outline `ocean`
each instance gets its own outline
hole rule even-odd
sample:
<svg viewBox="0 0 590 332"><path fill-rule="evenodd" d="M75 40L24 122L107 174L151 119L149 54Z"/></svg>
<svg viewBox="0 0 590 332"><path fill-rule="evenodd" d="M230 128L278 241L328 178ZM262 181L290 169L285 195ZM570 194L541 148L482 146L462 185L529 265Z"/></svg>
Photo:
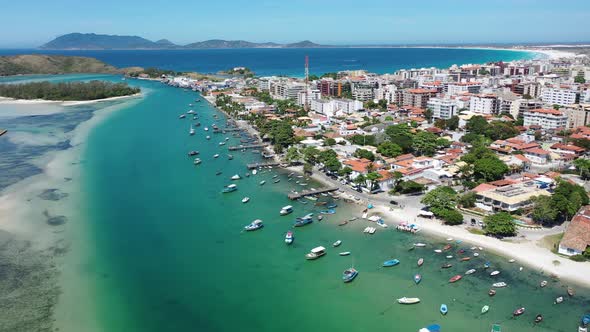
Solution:
<svg viewBox="0 0 590 332"><path fill-rule="evenodd" d="M445 68L454 64L481 63L496 61L509 61L521 59L531 59L542 55L534 52L501 50L442 48L312 48L310 49L218 49L196 50L115 50L97 51L87 50L65 51L32 49L24 50L0 50L0 55L33 54L57 54L93 57L117 67L130 67L135 66L160 68L178 71L194 71L204 73L214 73L240 66L248 67L258 75L288 75L303 78L305 57L309 55L310 73L318 75L329 72L364 69L376 73L392 73L398 69L409 68L434 67Z"/></svg>
<svg viewBox="0 0 590 332"><path fill-rule="evenodd" d="M557 296L565 296L567 284L528 268L519 273L518 265L485 251L468 262L459 262L457 249L471 256L470 244L454 244L451 261L432 250L444 246L444 239L396 232L393 228L379 229L375 235L362 234L369 222L359 219L338 227L338 223L360 214L364 206L337 201L337 213L300 229L291 227L295 217L324 210L310 201L305 204L288 200L287 193L304 189L295 181L304 181L316 189L319 185L308 179L289 179L286 172L271 169L246 178L246 164L261 160L252 152L233 152L234 160L228 160L227 146L238 144L240 137L203 131L214 123L224 128L224 115L204 101L196 103L200 94L148 81L127 80L129 84L141 87L144 95L139 99L86 106L65 107L61 116L47 114L42 123L42 134L55 138L42 146L68 155L49 169L50 184L43 176L22 198L22 205L35 212L29 220L34 224L44 210L67 217L66 225L49 227L66 249L60 259L60 297L56 306L54 327L63 332L78 331L336 331L416 331L430 324L440 324L443 331L489 331L491 324L500 323L505 331L574 331L589 302L590 291L577 286L577 295L556 306L552 303ZM34 122L15 115L1 119L12 132L0 138L0 149L18 150L38 142L23 138L22 132L35 134ZM79 80L100 79L120 81L120 77L100 75L49 76L53 80ZM188 136L191 120L177 117L192 108L202 124L193 136ZM319 244L327 248L327 255L314 261L305 260L304 255ZM351 284L342 283L342 271L352 265L361 273ZM2 193L19 196L19 183L11 173L3 183L13 183ZM266 227L256 232L243 232L243 227L256 219L262 219ZM395 303L397 297L421 297L421 304L406 306ZM472 268L479 271L452 285L447 280ZM509 283L492 298L487 295L493 281ZM29 199L46 192L70 195L54 200ZM203 164L195 166L186 152L198 149ZM291 229L296 234L293 246L284 245L284 234ZM382 269L382 261L398 257L401 265ZM280 217L280 207L293 204L295 213ZM221 194L223 187L233 182L239 186L237 192ZM528 310L522 317L512 318L512 311L522 306ZM536 325L532 322L536 313L542 313L546 321ZM448 304L449 312L445 317L438 312L442 303ZM426 242L426 248L407 249L415 242ZM418 286L411 277L418 272L424 277ZM551 281L545 289L537 286L542 279ZM486 315L479 313L485 303L491 307ZM488 276L491 270L503 271L499 277ZM230 181L233 174L242 174L243 180ZM421 268L415 264L420 256L426 260ZM343 240L340 248L331 247L335 240ZM448 261L455 265L449 269L439 268ZM340 251L352 251L352 256L338 256ZM240 201L245 195L252 199L246 205ZM41 169L39 160L26 162ZM482 268L487 260L493 265L487 271ZM0 104L0 114L12 107ZM67 136L76 121L75 136ZM272 183L276 174L282 182ZM23 178L32 171L25 167ZM228 137L226 147L218 145ZM91 112L92 120L83 123ZM13 152L15 160L22 157Z"/></svg>

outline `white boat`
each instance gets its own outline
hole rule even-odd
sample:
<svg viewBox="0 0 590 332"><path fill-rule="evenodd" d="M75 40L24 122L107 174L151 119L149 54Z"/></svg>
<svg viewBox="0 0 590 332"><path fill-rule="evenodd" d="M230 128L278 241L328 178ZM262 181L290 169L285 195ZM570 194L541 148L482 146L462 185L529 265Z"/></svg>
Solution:
<svg viewBox="0 0 590 332"><path fill-rule="evenodd" d="M507 262L512 263L516 262L515 261L515 259L511 259Z"/></svg>
<svg viewBox="0 0 590 332"><path fill-rule="evenodd" d="M435 249L434 252L437 253L442 253L442 250L440 249Z"/></svg>
<svg viewBox="0 0 590 332"><path fill-rule="evenodd" d="M475 273L476 271L475 269L471 269L467 271L466 270L465 275L469 275Z"/></svg>
<svg viewBox="0 0 590 332"><path fill-rule="evenodd" d="M236 174L230 178L232 179L230 180L238 180L242 178L237 174Z"/></svg>
<svg viewBox="0 0 590 332"><path fill-rule="evenodd" d="M559 304L563 302L564 299L561 295L559 298L558 296L555 300L554 304Z"/></svg>
<svg viewBox="0 0 590 332"><path fill-rule="evenodd" d="M213 154L213 158L218 158L219 156L219 154L215 154L214 156Z"/></svg>
<svg viewBox="0 0 590 332"><path fill-rule="evenodd" d="M189 132L189 136L190 134L191 136L195 134L195 131L191 124Z"/></svg>
<svg viewBox="0 0 590 332"><path fill-rule="evenodd" d="M498 288L502 288L507 286L508 285L504 282L500 282L492 284L493 287Z"/></svg>
<svg viewBox="0 0 590 332"><path fill-rule="evenodd" d="M342 241L341 240L337 240L337 241L333 243L333 247L337 247L341 245Z"/></svg>
<svg viewBox="0 0 590 332"><path fill-rule="evenodd" d="M280 215L285 216L283 215L287 215L293 212L293 207L289 205L288 206L284 206L280 211Z"/></svg>
<svg viewBox="0 0 590 332"><path fill-rule="evenodd" d="M256 175L257 174L257 170L254 169L252 172L253 175Z"/></svg>
<svg viewBox="0 0 590 332"><path fill-rule="evenodd" d="M261 186L265 184L266 182L264 180L260 182L259 185L261 185Z"/></svg>
<svg viewBox="0 0 590 332"><path fill-rule="evenodd" d="M397 298L398 303L403 304L415 304L420 302L420 299L418 298L413 298L403 297L398 299Z"/></svg>
<svg viewBox="0 0 590 332"><path fill-rule="evenodd" d="M293 243L294 239L294 237L292 231L288 231L285 237L285 243L289 245Z"/></svg>
<svg viewBox="0 0 590 332"><path fill-rule="evenodd" d="M446 240L450 242L451 241L453 241L453 238L447 238Z"/></svg>
<svg viewBox="0 0 590 332"><path fill-rule="evenodd" d="M263 227L263 223L262 220L258 219L256 220L255 220L250 224L244 227L245 230L248 231L254 231L259 229Z"/></svg>
<svg viewBox="0 0 590 332"><path fill-rule="evenodd" d="M372 235L373 234L376 232L376 228L372 227L371 226L368 233Z"/></svg>
<svg viewBox="0 0 590 332"><path fill-rule="evenodd" d="M207 131L209 130L208 127L204 127L204 130Z"/></svg>
<svg viewBox="0 0 590 332"><path fill-rule="evenodd" d="M424 243L414 243L414 246L417 247L424 247L427 245Z"/></svg>
<svg viewBox="0 0 590 332"><path fill-rule="evenodd" d="M474 257L478 257L479 255L480 254L476 252L474 253L473 254Z"/></svg>
<svg viewBox="0 0 590 332"><path fill-rule="evenodd" d="M219 145L222 146L226 144L225 142L219 142Z"/></svg>
<svg viewBox="0 0 590 332"><path fill-rule="evenodd" d="M347 251L343 252L340 252L339 255L342 256L347 256L351 254L351 252Z"/></svg>
<svg viewBox="0 0 590 332"><path fill-rule="evenodd" d="M500 271L496 271L498 270L492 272L491 271L490 276L495 276L500 274Z"/></svg>
<svg viewBox="0 0 590 332"><path fill-rule="evenodd" d="M326 250L324 247L320 246L315 248L314 248L307 254L305 256L307 260L313 260L318 258L326 254Z"/></svg>
<svg viewBox="0 0 590 332"><path fill-rule="evenodd" d="M447 259L451 259L454 257L451 255L447 255L446 257Z"/></svg>
<svg viewBox="0 0 590 332"><path fill-rule="evenodd" d="M249 197L245 197L242 199L242 203L246 203L249 202L250 198Z"/></svg>
<svg viewBox="0 0 590 332"><path fill-rule="evenodd" d="M202 162L200 158L195 158L193 163L196 165L202 164L200 163Z"/></svg>
<svg viewBox="0 0 590 332"><path fill-rule="evenodd" d="M209 140L210 140L210 136L206 136L206 139Z"/></svg>

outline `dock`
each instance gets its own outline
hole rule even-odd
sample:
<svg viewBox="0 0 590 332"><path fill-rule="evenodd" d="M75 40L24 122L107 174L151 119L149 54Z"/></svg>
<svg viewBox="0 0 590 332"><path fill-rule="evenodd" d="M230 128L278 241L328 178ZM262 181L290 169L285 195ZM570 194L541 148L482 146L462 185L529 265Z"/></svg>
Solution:
<svg viewBox="0 0 590 332"><path fill-rule="evenodd" d="M264 148L268 146L268 144L255 144L251 145L246 145L232 146L228 147L229 152L230 151L233 151L245 149L251 149Z"/></svg>
<svg viewBox="0 0 590 332"><path fill-rule="evenodd" d="M7 130L3 129L0 129L0 136L1 136L7 133Z"/></svg>
<svg viewBox="0 0 590 332"><path fill-rule="evenodd" d="M262 163L257 163L247 164L247 168L249 169L253 169L269 167L275 167L283 165L283 163L277 162L268 162L264 163L264 162Z"/></svg>
<svg viewBox="0 0 590 332"><path fill-rule="evenodd" d="M291 200L295 200L308 196L318 195L319 194L333 192L338 190L340 188L336 187L329 187L331 188L326 188L322 189L305 191L302 192L297 194L293 193L288 194L288 198Z"/></svg>

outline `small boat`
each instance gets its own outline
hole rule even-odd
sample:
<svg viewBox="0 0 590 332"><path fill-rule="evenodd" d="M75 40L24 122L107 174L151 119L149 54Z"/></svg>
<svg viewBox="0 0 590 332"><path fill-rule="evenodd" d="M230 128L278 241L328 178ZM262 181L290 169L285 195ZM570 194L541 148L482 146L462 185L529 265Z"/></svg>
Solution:
<svg viewBox="0 0 590 332"><path fill-rule="evenodd" d="M476 271L475 269L471 269L467 271L466 270L465 275L469 275L475 273Z"/></svg>
<svg viewBox="0 0 590 332"><path fill-rule="evenodd" d="M187 117L185 116L187 115L183 114L179 116L179 119L183 119Z"/></svg>
<svg viewBox="0 0 590 332"><path fill-rule="evenodd" d="M199 154L199 152L197 151L193 151L195 150L191 151L188 153L188 156L195 156Z"/></svg>
<svg viewBox="0 0 590 332"><path fill-rule="evenodd" d="M419 267L423 265L424 261L424 260L423 258L419 258L417 262L417 264Z"/></svg>
<svg viewBox="0 0 590 332"><path fill-rule="evenodd" d="M219 142L219 146L222 146L226 144L226 142Z"/></svg>
<svg viewBox="0 0 590 332"><path fill-rule="evenodd" d="M195 158L193 162L194 165L198 165L202 163L200 162L202 162L200 158Z"/></svg>
<svg viewBox="0 0 590 332"><path fill-rule="evenodd" d="M451 255L447 255L446 257L447 259L451 259L454 257Z"/></svg>
<svg viewBox="0 0 590 332"><path fill-rule="evenodd" d="M242 199L242 203L246 203L249 202L250 198L249 197L245 197Z"/></svg>
<svg viewBox="0 0 590 332"><path fill-rule="evenodd" d="M391 259L393 260L384 261L382 266L385 267L391 267L399 264L401 262L397 259Z"/></svg>
<svg viewBox="0 0 590 332"><path fill-rule="evenodd" d="M476 252L474 253L473 254L474 257L478 257L479 255L480 254Z"/></svg>
<svg viewBox="0 0 590 332"><path fill-rule="evenodd" d="M510 263L514 263L515 261L515 259L509 259L508 263L509 262Z"/></svg>
<svg viewBox="0 0 590 332"><path fill-rule="evenodd" d="M491 265L491 263L490 262L486 262L485 264L484 262L484 268L486 269L490 267Z"/></svg>
<svg viewBox="0 0 590 332"><path fill-rule="evenodd" d="M489 296L491 297L495 295L496 294L496 290L494 289L490 289L488 293Z"/></svg>
<svg viewBox="0 0 590 332"><path fill-rule="evenodd" d="M288 206L284 206L280 211L280 215L282 216L287 215L293 212L293 207L289 205Z"/></svg>
<svg viewBox="0 0 590 332"><path fill-rule="evenodd" d="M210 129L208 127L204 127L204 130L207 131Z"/></svg>
<svg viewBox="0 0 590 332"><path fill-rule="evenodd" d="M542 288L546 287L548 283L546 280L542 280L544 281L541 281L540 286Z"/></svg>
<svg viewBox="0 0 590 332"><path fill-rule="evenodd" d="M526 308L523 307L519 308L515 310L514 309L513 315L514 317L519 316L523 314L524 314L525 310L525 309Z"/></svg>
<svg viewBox="0 0 590 332"><path fill-rule="evenodd" d="M318 217L318 221L324 220L322 219L324 218L323 215L318 215L317 219Z"/></svg>
<svg viewBox="0 0 590 332"><path fill-rule="evenodd" d="M348 220L347 222L346 220L341 222L337 225L339 226L343 226L348 224Z"/></svg>
<svg viewBox="0 0 590 332"><path fill-rule="evenodd" d="M498 270L492 272L491 271L490 276L495 276L500 274L500 271L496 271Z"/></svg>
<svg viewBox="0 0 590 332"><path fill-rule="evenodd" d="M191 136L195 134L195 131L191 124L189 131L189 135Z"/></svg>
<svg viewBox="0 0 590 332"><path fill-rule="evenodd" d="M228 160L233 160L233 155L229 154L226 156L228 156Z"/></svg>
<svg viewBox="0 0 590 332"><path fill-rule="evenodd" d="M422 278L423 277L419 274L415 274L413 279L414 279L415 284L419 284L421 282Z"/></svg>
<svg viewBox="0 0 590 332"><path fill-rule="evenodd" d="M499 283L494 283L492 286L496 288L502 288L507 287L507 284L504 282L497 282Z"/></svg>
<svg viewBox="0 0 590 332"><path fill-rule="evenodd" d="M309 200L316 201L318 200L318 198L313 196L306 196L305 198Z"/></svg>
<svg viewBox="0 0 590 332"><path fill-rule="evenodd" d="M276 179L272 182L275 183L279 183L280 181L280 179Z"/></svg>
<svg viewBox="0 0 590 332"><path fill-rule="evenodd" d="M206 139L209 140L210 140L211 137L210 136L206 136Z"/></svg>
<svg viewBox="0 0 590 332"><path fill-rule="evenodd" d="M324 247L320 246L315 248L314 248L307 254L305 256L307 260L314 260L326 254L326 250Z"/></svg>
<svg viewBox="0 0 590 332"><path fill-rule="evenodd" d="M257 170L255 168L252 172L253 175L256 175L257 174Z"/></svg>
<svg viewBox="0 0 590 332"><path fill-rule="evenodd" d="M236 174L230 178L232 179L230 180L238 180L242 178L237 174Z"/></svg>
<svg viewBox="0 0 590 332"><path fill-rule="evenodd" d="M572 287L568 286L567 289L567 294L571 297L573 297L575 295L575 291Z"/></svg>
<svg viewBox="0 0 590 332"><path fill-rule="evenodd" d="M219 154L215 154L214 153L213 158L218 158L219 156Z"/></svg>
<svg viewBox="0 0 590 332"><path fill-rule="evenodd" d="M425 328L420 329L418 332L440 332L441 328L440 325L436 324L431 324L433 325L430 325Z"/></svg>
<svg viewBox="0 0 590 332"><path fill-rule="evenodd" d="M354 280L358 274L358 271L355 269L351 267L343 272L342 279L345 284Z"/></svg>
<svg viewBox="0 0 590 332"><path fill-rule="evenodd" d="M554 302L554 304L561 304L564 300L565 299L561 296L559 297L557 297Z"/></svg>
<svg viewBox="0 0 590 332"><path fill-rule="evenodd" d="M237 190L237 185L233 184L231 184L229 185L223 189L223 193L229 193Z"/></svg>
<svg viewBox="0 0 590 332"><path fill-rule="evenodd" d="M398 303L403 304L416 304L420 302L420 299L418 298L413 298L403 297L398 299L397 298Z"/></svg>
<svg viewBox="0 0 590 332"><path fill-rule="evenodd" d="M484 305L481 310L481 314L484 314L488 312L489 311L489 307L488 305Z"/></svg>
<svg viewBox="0 0 590 332"><path fill-rule="evenodd" d="M447 238L446 240L449 242L453 241L455 239L451 238Z"/></svg>
<svg viewBox="0 0 590 332"><path fill-rule="evenodd" d="M442 315L446 315L448 311L447 305L445 304L441 304L440 308L440 312Z"/></svg>
<svg viewBox="0 0 590 332"><path fill-rule="evenodd" d="M443 247L443 251L446 251L451 249L452 247L452 245L448 244Z"/></svg>
<svg viewBox="0 0 590 332"><path fill-rule="evenodd" d="M289 245L293 243L294 239L293 233L290 231L288 231L285 237L285 243Z"/></svg>
<svg viewBox="0 0 590 332"><path fill-rule="evenodd" d="M323 210L319 213L324 214L334 214L337 212L333 209L328 209L330 210Z"/></svg>
<svg viewBox="0 0 590 332"><path fill-rule="evenodd" d="M264 181L262 181L258 184L261 185L261 186L265 184L267 182L263 180Z"/></svg>
<svg viewBox="0 0 590 332"><path fill-rule="evenodd" d="M248 231L254 231L259 229L263 227L263 223L262 220L258 219L256 220L255 220L250 224L244 227L245 230Z"/></svg>
<svg viewBox="0 0 590 332"><path fill-rule="evenodd" d="M408 251L412 251L416 248L413 244L412 246L408 248Z"/></svg>
<svg viewBox="0 0 590 332"><path fill-rule="evenodd" d="M464 257L459 260L461 261L468 261L472 258L470 257Z"/></svg>
<svg viewBox="0 0 590 332"><path fill-rule="evenodd" d="M338 205L333 203L328 205L327 204L326 208L331 209L335 209Z"/></svg>
<svg viewBox="0 0 590 332"><path fill-rule="evenodd" d="M217 176L222 174L222 171L217 171L215 175Z"/></svg>
<svg viewBox="0 0 590 332"><path fill-rule="evenodd" d="M337 240L337 241L333 243L333 247L337 247L341 245L342 241L341 240Z"/></svg>
<svg viewBox="0 0 590 332"><path fill-rule="evenodd" d="M437 253L442 253L442 250L440 249L435 249L434 252Z"/></svg>
<svg viewBox="0 0 590 332"><path fill-rule="evenodd" d="M201 123L200 122L196 122L195 125L197 127L201 126Z"/></svg>
<svg viewBox="0 0 590 332"><path fill-rule="evenodd" d="M307 218L303 217L305 218L297 218L297 219L294 224L294 227L301 227L309 224L313 222L313 220L311 217Z"/></svg>
<svg viewBox="0 0 590 332"><path fill-rule="evenodd" d="M424 243L414 243L414 246L417 247L424 247L427 245Z"/></svg>
<svg viewBox="0 0 590 332"><path fill-rule="evenodd" d="M444 264L441 266L441 268L446 269L452 267L452 264L448 263Z"/></svg>
<svg viewBox="0 0 590 332"><path fill-rule="evenodd" d="M453 277L449 279L449 283L454 283L462 279L462 276L460 275L457 275L453 276Z"/></svg>
<svg viewBox="0 0 590 332"><path fill-rule="evenodd" d="M586 315L582 316L581 323L584 327L585 327L590 324L590 314L584 314Z"/></svg>
<svg viewBox="0 0 590 332"><path fill-rule="evenodd" d="M543 321L543 316L541 314L537 314L535 318L534 323L539 323Z"/></svg>
<svg viewBox="0 0 590 332"><path fill-rule="evenodd" d="M347 256L351 254L351 252L347 251L343 252L340 252L339 255L342 256Z"/></svg>
<svg viewBox="0 0 590 332"><path fill-rule="evenodd" d="M465 250L464 249L460 249L460 251L459 249L457 253L460 254L464 254L465 252Z"/></svg>

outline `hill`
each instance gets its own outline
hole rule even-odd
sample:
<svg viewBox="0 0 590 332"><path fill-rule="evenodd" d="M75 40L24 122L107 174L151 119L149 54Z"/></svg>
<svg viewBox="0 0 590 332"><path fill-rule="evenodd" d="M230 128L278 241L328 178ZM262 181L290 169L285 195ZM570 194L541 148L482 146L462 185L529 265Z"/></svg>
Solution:
<svg viewBox="0 0 590 332"><path fill-rule="evenodd" d="M77 73L119 73L118 69L94 58L69 56L47 55L19 55L17 56L0 56L0 76L32 74L54 74Z"/></svg>

